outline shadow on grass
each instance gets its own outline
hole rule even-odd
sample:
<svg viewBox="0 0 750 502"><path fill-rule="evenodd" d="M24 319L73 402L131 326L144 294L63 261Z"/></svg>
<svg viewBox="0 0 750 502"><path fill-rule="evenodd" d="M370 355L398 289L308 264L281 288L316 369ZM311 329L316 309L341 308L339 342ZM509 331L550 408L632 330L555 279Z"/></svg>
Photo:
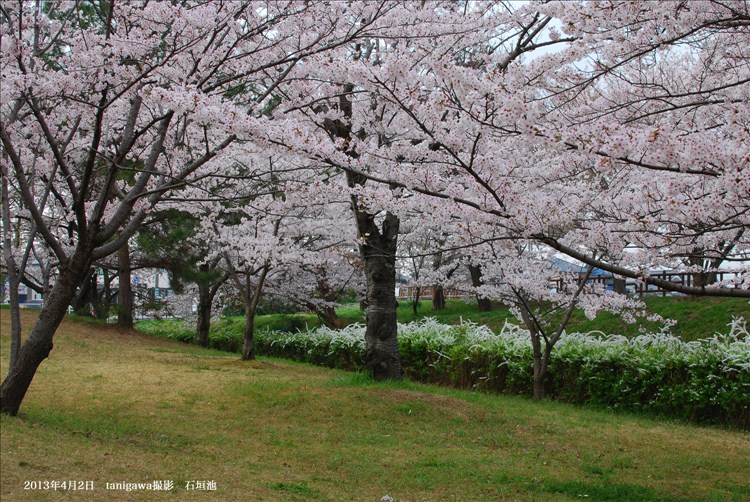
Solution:
<svg viewBox="0 0 750 502"><path fill-rule="evenodd" d="M621 502L629 502L656 501L669 502L685 500L681 498L660 496L653 490L649 488L635 485L610 483L575 481L544 481L540 484L535 486L533 490L564 495L573 498L580 498L593 501L606 501L611 500Z"/></svg>

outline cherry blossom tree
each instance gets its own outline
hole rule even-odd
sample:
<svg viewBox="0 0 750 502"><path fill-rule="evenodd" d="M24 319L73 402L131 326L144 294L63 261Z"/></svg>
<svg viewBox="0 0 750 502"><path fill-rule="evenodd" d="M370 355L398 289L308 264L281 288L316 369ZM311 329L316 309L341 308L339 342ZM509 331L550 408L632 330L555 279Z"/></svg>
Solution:
<svg viewBox="0 0 750 502"><path fill-rule="evenodd" d="M643 2L548 2L513 5L466 4L461 11L444 8L436 19L423 19L434 36L418 36L418 30L395 43L376 40L316 65L307 103L285 108L285 114L302 114L322 131L293 138L280 132L286 145L347 173L363 244L373 243L374 255L389 257L398 233L394 230L404 207L422 204L421 213L444 213L447 226L458 215L468 242L516 242L509 249L539 247L534 253L511 253L520 269L541 270L538 256L557 252L621 277L688 294L749 297L747 259L748 143L747 113L748 91L748 2ZM677 283L651 275L650 270L676 267L693 274L716 273L719 261L738 261L739 268L720 282ZM527 274L513 274L519 303L549 299L548 280L529 281ZM616 308L609 295L586 295L586 304ZM561 305L581 304L583 288L572 298L559 298ZM373 333L382 332L389 320L374 315ZM683 265L685 259L697 255L714 265ZM377 313L394 311L386 297L377 303ZM373 267L379 277L389 277L387 263ZM538 331L540 324L527 314L525 321ZM395 329L380 338L395 341ZM454 26L452 33L441 32L440 27ZM373 181L387 188L369 189ZM308 144L328 146L312 151Z"/></svg>
<svg viewBox="0 0 750 502"><path fill-rule="evenodd" d="M276 87L307 57L340 46L377 29L389 11L379 3L215 2L5 2L0 5L3 95L0 136L14 187L36 229L59 263L59 273L37 320L0 389L0 410L15 415L39 364L51 353L53 336L80 281L93 262L118 251L137 230L149 212L171 190L221 172L227 166L223 157L236 143L246 141L263 131L269 102Z"/></svg>
<svg viewBox="0 0 750 502"><path fill-rule="evenodd" d="M747 3L613 2L546 3L496 7L482 13L482 23L460 42L438 51L439 43L422 39L383 53L378 67L350 73L361 93L376 94L392 111L382 135L392 138L389 148L373 152L379 164L391 167L374 174L363 165L350 167L354 174L462 206L466 221L504 232L503 238L529 239L600 269L675 291L691 294L749 297L746 267L715 284L679 284L649 275L650 268L680 267L689 272L718 272L680 265L682 259L699 253L702 257L741 262L747 257L747 126L748 75L747 56Z"/></svg>
<svg viewBox="0 0 750 502"><path fill-rule="evenodd" d="M270 143L304 158L325 172L332 168L344 173L352 212L358 231L360 253L367 283L366 365L376 379L400 378L402 373L397 338L395 287L396 261L400 222L398 213L410 203L401 200L404 194L395 185L372 183L391 177L390 170L401 169L401 141L413 148L420 142L419 138L406 136L399 106L370 85L368 75L377 74L388 80L403 70L394 64L395 54L410 54L404 63L414 56L415 46L428 46L438 53L471 38L477 24L483 24L482 10L488 8L479 2L474 9L457 2L404 3L398 10L400 24L385 29L373 36L314 59L315 63L295 68L293 82L304 81L307 93L299 93L299 86L289 90L283 85L278 89L282 99L267 132ZM369 18L362 18L361 23L370 23Z"/></svg>
<svg viewBox="0 0 750 502"><path fill-rule="evenodd" d="M750 297L747 232L750 194L748 7L747 1L645 2L387 2L21 2L0 4L1 65L4 100L0 108L0 137L3 147L3 235L6 267L19 278L24 255L6 244L10 220L25 219L29 242L43 242L58 270L40 315L0 389L0 409L15 415L39 364L51 351L53 335L80 282L94 262L123 248L157 203L241 202L220 189L227 180L243 180L259 210L240 219L233 239L223 221L215 220L218 239L253 302L279 263L286 247L308 241L281 225L285 218L304 219L299 207L283 200L291 175L275 180L271 164L256 175L238 170L263 148L286 169L316 169L319 180L331 180L353 213L367 288L367 359L375 378L400 378L395 309L395 263L401 221L415 214L442 220L456 246L501 243L514 263L501 267L507 288L518 290L517 300L550 298L546 282L512 270L542 270L541 256L560 253L617 275L682 293ZM701 280L679 284L650 275L651 268L678 267ZM566 304L598 301L608 309L609 295L586 295L585 287ZM735 261L736 272L710 284L719 264ZM258 192L252 180L276 186L271 193ZM480 263L486 279L495 276L489 261Z"/></svg>

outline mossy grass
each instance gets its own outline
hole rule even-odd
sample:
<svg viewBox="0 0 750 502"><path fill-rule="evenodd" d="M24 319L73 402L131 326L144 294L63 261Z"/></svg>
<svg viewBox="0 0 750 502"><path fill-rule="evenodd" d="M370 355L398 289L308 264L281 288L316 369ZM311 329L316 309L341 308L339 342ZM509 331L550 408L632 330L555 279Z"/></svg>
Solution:
<svg viewBox="0 0 750 502"><path fill-rule="evenodd" d="M50 359L42 364L17 418L1 416L0 473L0 500L79 500L380 500L386 496L399 500L738 500L750 499L750 436L746 433L550 402L535 402L522 398L490 395L403 382L375 383L364 375L269 359L243 363L234 355L187 346L111 327L67 321L61 324ZM23 490L25 480L93 480L95 491L85 493ZM104 490L104 482L145 482L170 479L176 485L171 492ZM9 348L7 316L2 316L1 374L5 375ZM216 480L217 492L185 490L190 480ZM29 327L35 313L24 312L24 321Z"/></svg>

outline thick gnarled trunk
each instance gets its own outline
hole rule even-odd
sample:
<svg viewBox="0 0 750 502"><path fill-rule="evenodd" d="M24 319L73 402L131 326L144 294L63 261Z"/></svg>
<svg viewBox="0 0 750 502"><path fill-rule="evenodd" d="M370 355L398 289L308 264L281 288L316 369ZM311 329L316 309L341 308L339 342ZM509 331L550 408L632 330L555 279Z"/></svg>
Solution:
<svg viewBox="0 0 750 502"><path fill-rule="evenodd" d="M401 379L403 375L397 336L396 297L395 290L396 278L396 255L399 227L399 218L387 210L380 226L376 222L377 213L373 214L361 206L355 194L351 196L351 207L355 216L360 244L360 252L364 265L367 288L367 304L365 346L365 359L366 367L375 380ZM323 125L331 134L348 142L352 136L351 123L336 121ZM354 88L354 84L345 84L339 99L339 108L348 122L352 116L352 105L350 95ZM347 184L350 188L363 187L367 181L364 177L346 170ZM349 150L345 153L353 158L358 158L356 150Z"/></svg>
<svg viewBox="0 0 750 502"><path fill-rule="evenodd" d="M395 293L396 259L396 251L399 222L395 215L387 213L380 229L376 224L373 215L357 211L357 218L360 234L366 237L360 248L365 267L365 274L367 282L367 323L365 336L366 348L366 367L375 380L398 379L402 378L402 368L397 336L396 299Z"/></svg>

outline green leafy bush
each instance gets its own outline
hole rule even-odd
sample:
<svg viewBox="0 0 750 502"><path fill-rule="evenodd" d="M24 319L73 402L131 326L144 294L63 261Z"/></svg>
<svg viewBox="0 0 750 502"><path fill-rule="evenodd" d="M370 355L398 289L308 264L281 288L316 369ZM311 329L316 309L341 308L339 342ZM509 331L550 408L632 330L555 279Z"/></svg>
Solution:
<svg viewBox="0 0 750 502"><path fill-rule="evenodd" d="M148 334L171 340L179 341L185 343L190 343L194 341L195 335L195 329L190 327L188 324L179 320L171 319L168 320L141 321L137 323L138 330Z"/></svg>

